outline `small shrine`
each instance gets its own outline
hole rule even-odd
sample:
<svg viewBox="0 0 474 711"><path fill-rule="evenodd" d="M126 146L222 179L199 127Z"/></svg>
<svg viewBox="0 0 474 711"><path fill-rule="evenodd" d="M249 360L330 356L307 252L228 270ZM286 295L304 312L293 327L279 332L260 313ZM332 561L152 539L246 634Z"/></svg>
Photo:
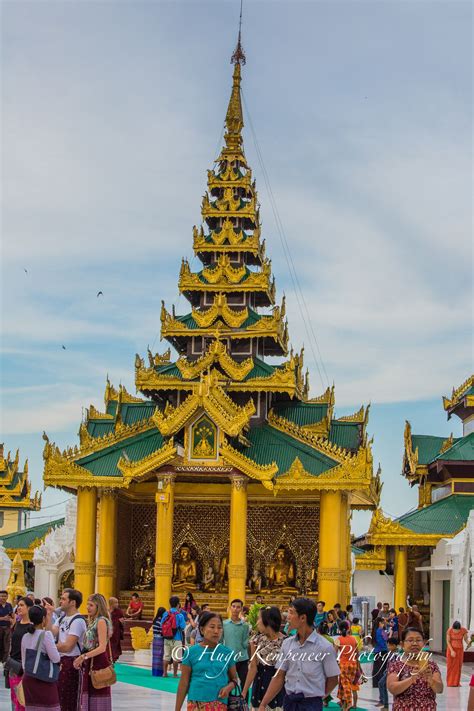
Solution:
<svg viewBox="0 0 474 711"><path fill-rule="evenodd" d="M79 443L62 451L44 434L44 483L77 494L75 584L86 596L97 589L107 597L121 590L154 591L154 605L167 605L171 591L193 591L232 598L266 590L286 597L292 593L317 594L329 603L348 603L351 566L350 525L352 509L376 509L380 494L380 476L373 473L371 446L367 433L369 407L363 407L348 416L335 417L335 387L329 387L316 397L310 397L309 376L304 366L304 352L291 348L284 296L277 304L276 286L262 233L256 183L244 152L241 76L245 59L240 42L233 56L232 88L225 120L224 146L213 168L207 172L207 188L201 204L202 224L192 229L192 247L200 266L195 272L187 258L182 261L178 278L179 291L190 306L183 313L161 304L161 336L170 346L164 353L149 352L135 356L135 384L139 397L106 381L103 410L90 405L79 430Z"/></svg>

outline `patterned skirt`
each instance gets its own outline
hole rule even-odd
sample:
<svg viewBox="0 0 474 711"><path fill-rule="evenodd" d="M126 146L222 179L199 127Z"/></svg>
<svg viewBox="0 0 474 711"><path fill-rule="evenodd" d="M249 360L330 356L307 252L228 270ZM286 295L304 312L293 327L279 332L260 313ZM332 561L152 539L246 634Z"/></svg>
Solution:
<svg viewBox="0 0 474 711"><path fill-rule="evenodd" d="M352 706L353 698L352 694L353 688L353 682L358 668L355 660L340 665L340 672L338 690L337 695L341 705L347 705Z"/></svg>
<svg viewBox="0 0 474 711"><path fill-rule="evenodd" d="M154 637L152 645L152 676L159 677L163 677L163 662L164 644L164 640L161 636L159 637Z"/></svg>
<svg viewBox="0 0 474 711"><path fill-rule="evenodd" d="M187 701L187 711L227 711L227 704L223 703L219 701L201 702L193 701Z"/></svg>
<svg viewBox="0 0 474 711"><path fill-rule="evenodd" d="M22 676L22 682L25 699L25 707L26 711L60 711L58 688L58 684L45 682L26 675Z"/></svg>
<svg viewBox="0 0 474 711"><path fill-rule="evenodd" d="M60 663L60 672L58 682L59 700L62 711L76 711L78 704L78 698L80 678L80 671L74 668L73 664L76 657L66 656L61 656Z"/></svg>
<svg viewBox="0 0 474 711"><path fill-rule="evenodd" d="M19 703L15 690L15 689L21 682L23 678L22 676L18 676L9 674L9 685L11 698L12 706L13 711L24 711L25 707Z"/></svg>
<svg viewBox="0 0 474 711"><path fill-rule="evenodd" d="M97 689L93 686L90 671L91 660L89 658L82 666L82 670L80 679L79 700L78 711L112 711L111 696L111 686ZM110 664L108 656L106 652L93 657L94 669L106 668Z"/></svg>

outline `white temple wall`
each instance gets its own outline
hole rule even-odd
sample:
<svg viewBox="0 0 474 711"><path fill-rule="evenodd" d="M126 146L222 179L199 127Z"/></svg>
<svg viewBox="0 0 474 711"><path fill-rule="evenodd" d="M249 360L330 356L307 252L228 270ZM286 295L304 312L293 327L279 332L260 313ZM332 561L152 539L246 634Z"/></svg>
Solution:
<svg viewBox="0 0 474 711"><path fill-rule="evenodd" d="M393 576L381 574L376 570L355 570L353 577L353 592L354 596L371 596L375 597L376 602L388 602L392 607L394 598L394 581Z"/></svg>
<svg viewBox="0 0 474 711"><path fill-rule="evenodd" d="M10 559L7 554L3 545L3 541L0 540L0 589L5 589L7 585L9 579L11 567L11 563Z"/></svg>

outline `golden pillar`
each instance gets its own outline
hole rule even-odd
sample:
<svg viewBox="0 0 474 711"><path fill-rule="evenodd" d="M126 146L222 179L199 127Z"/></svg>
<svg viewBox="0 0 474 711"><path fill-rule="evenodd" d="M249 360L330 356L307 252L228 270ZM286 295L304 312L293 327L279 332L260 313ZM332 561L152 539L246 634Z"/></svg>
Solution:
<svg viewBox="0 0 474 711"><path fill-rule="evenodd" d="M97 590L108 600L111 596L116 594L115 586L116 582L116 553L117 531L117 494L112 490L105 490L101 493L99 507L99 538L98 553L97 576Z"/></svg>
<svg viewBox="0 0 474 711"><path fill-rule="evenodd" d="M96 548L97 504L97 489L88 487L79 487L77 491L77 507L76 530L75 559L74 571L75 577L75 588L83 593L83 602L82 609L85 609L85 604L89 596L95 592L95 580L96 566L95 562Z"/></svg>
<svg viewBox="0 0 474 711"><path fill-rule="evenodd" d="M406 607L407 591L407 565L408 561L407 550L406 546L396 546L394 551L395 555L394 560L395 585L394 598L394 606L397 611L399 607Z"/></svg>
<svg viewBox="0 0 474 711"><path fill-rule="evenodd" d="M340 521L340 589L338 601L344 608L348 603L347 597L348 587L348 575L347 562L348 554L347 550L348 546L349 528L348 513L348 506L347 495L341 492Z"/></svg>
<svg viewBox="0 0 474 711"><path fill-rule="evenodd" d="M244 476L232 476L231 481L230 524L230 538L228 571L229 597L229 602L233 599L238 598L245 601L246 567L247 532L247 485L248 479Z"/></svg>
<svg viewBox="0 0 474 711"><path fill-rule="evenodd" d="M319 560L318 567L318 598L326 602L326 609L331 609L336 602L344 603L340 600L341 588L341 572L342 564L341 555L343 548L342 541L344 537L341 527L343 505L342 500L342 493L338 491L321 491L320 498Z"/></svg>
<svg viewBox="0 0 474 711"><path fill-rule="evenodd" d="M166 474L158 478L158 490L155 497L157 508L156 543L155 570L155 611L160 605L168 609L172 588L173 560L173 528L174 506L174 492L175 474Z"/></svg>

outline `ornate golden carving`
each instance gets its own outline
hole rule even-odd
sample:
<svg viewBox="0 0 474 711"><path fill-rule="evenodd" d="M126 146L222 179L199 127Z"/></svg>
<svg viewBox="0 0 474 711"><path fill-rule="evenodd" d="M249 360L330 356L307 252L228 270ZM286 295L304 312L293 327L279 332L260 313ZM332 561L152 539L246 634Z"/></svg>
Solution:
<svg viewBox="0 0 474 711"><path fill-rule="evenodd" d="M251 478L260 481L264 487L271 490L273 486L272 480L278 469L275 461L268 465L259 465L249 458L229 445L225 437L220 448L221 455L225 462L233 466L241 471Z"/></svg>
<svg viewBox="0 0 474 711"><path fill-rule="evenodd" d="M189 291L210 292L221 291L253 292L262 291L266 292L271 303L275 301L275 284L271 277L271 263L268 259L263 262L261 271L252 272L246 267L233 268L230 263L229 255L221 254L215 267L203 269L202 275L207 281L203 281L199 274L191 272L189 262L184 258L181 267L178 285L181 292Z"/></svg>
<svg viewBox="0 0 474 711"><path fill-rule="evenodd" d="M91 574L95 574L96 570L96 563L92 563L78 562L76 559L74 566L75 576L83 574L87 575Z"/></svg>
<svg viewBox="0 0 474 711"><path fill-rule="evenodd" d="M110 414L99 412L92 403L87 410L87 420L96 419L110 420L114 420L114 416Z"/></svg>
<svg viewBox="0 0 474 711"><path fill-rule="evenodd" d="M10 574L7 584L6 589L9 601L13 603L18 595L24 596L26 593L26 587L24 569L23 561L20 554L16 553L11 567Z"/></svg>
<svg viewBox="0 0 474 711"><path fill-rule="evenodd" d="M161 577L167 577L172 576L173 568L172 564L156 563L154 569L156 578Z"/></svg>
<svg viewBox="0 0 474 711"><path fill-rule="evenodd" d="M31 484L28 474L28 460L25 460L23 471L20 471L19 460L19 449L16 450L15 458L12 461L10 451L5 458L3 443L0 447L0 507L24 509L29 510L39 510L41 507L41 495L37 491L32 499L31 496Z"/></svg>
<svg viewBox="0 0 474 711"><path fill-rule="evenodd" d="M248 317L249 313L248 308L237 311L228 306L226 294L219 293L215 295L213 305L208 309L202 311L192 308L192 316L200 328L208 328L220 316L228 326L239 329Z"/></svg>
<svg viewBox="0 0 474 711"><path fill-rule="evenodd" d="M112 565L106 565L98 564L97 567L97 577L115 577L117 572L117 570L116 566Z"/></svg>
<svg viewBox="0 0 474 711"><path fill-rule="evenodd" d="M318 581L326 580L327 581L334 581L345 582L345 577L344 572L337 568L327 568L323 569L318 567Z"/></svg>
<svg viewBox="0 0 474 711"><path fill-rule="evenodd" d="M351 452L331 442L325 437L311 431L306 427L304 428L297 425L284 418L277 415L272 408L268 415L268 422L276 429L288 434L292 437L305 443L339 463L348 460L356 456Z"/></svg>
<svg viewBox="0 0 474 711"><path fill-rule="evenodd" d="M244 476L234 475L230 477L231 487L236 490L238 491L243 490L247 488L248 480L248 478Z"/></svg>
<svg viewBox="0 0 474 711"><path fill-rule="evenodd" d="M359 410L351 415L344 416L337 419L338 422L348 422L361 423L365 422L366 418L366 408L362 405Z"/></svg>
<svg viewBox="0 0 474 711"><path fill-rule="evenodd" d="M380 545L361 554L356 554L355 558L356 568L358 570L385 570L386 566L386 547Z"/></svg>
<svg viewBox="0 0 474 711"><path fill-rule="evenodd" d="M454 440L453 433L451 433L449 437L442 443L439 454L441 454L445 452L453 446L454 442Z"/></svg>
<svg viewBox="0 0 474 711"><path fill-rule="evenodd" d="M248 423L251 416L255 411L255 406L251 397L243 407L235 404L219 385L219 376L214 370L203 376L199 382L193 384L193 392L180 405L175 408L171 406L164 412L157 410L153 417L153 421L165 437L180 430L199 408L203 408L218 427L231 436L236 436Z"/></svg>
<svg viewBox="0 0 474 711"><path fill-rule="evenodd" d="M453 388L452 393L450 398L443 397L443 406L446 411L452 408L460 401L467 390L474 386L474 374L466 379L458 388ZM473 406L474 402L470 404Z"/></svg>
<svg viewBox="0 0 474 711"><path fill-rule="evenodd" d="M159 449L142 459L135 462L126 461L122 456L116 467L123 473L125 479L136 481L170 461L176 456L177 451L172 438Z"/></svg>
<svg viewBox="0 0 474 711"><path fill-rule="evenodd" d="M369 530L365 538L367 543L373 545L401 545L424 546L435 546L441 538L450 538L457 534L436 534L430 533L424 534L415 532L392 520L384 515L381 509L378 509L373 512Z"/></svg>

